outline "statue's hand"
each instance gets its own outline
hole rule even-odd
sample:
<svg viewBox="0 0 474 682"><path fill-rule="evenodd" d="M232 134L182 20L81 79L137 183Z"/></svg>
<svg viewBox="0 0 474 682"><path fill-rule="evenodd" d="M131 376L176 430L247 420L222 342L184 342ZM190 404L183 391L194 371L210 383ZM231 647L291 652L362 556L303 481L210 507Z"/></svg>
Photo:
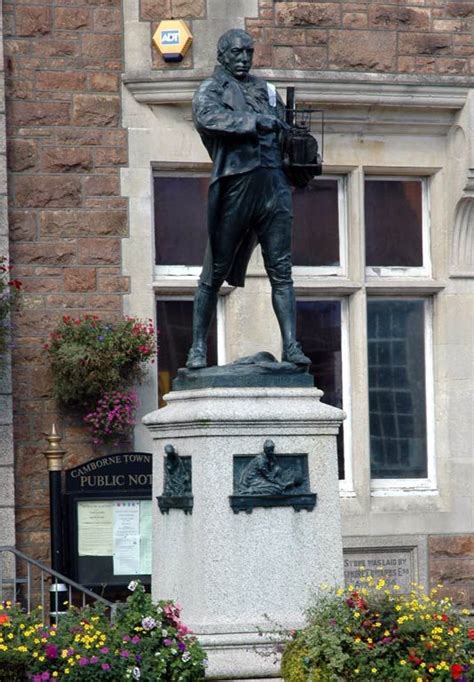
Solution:
<svg viewBox="0 0 474 682"><path fill-rule="evenodd" d="M276 132L279 128L279 119L273 116L269 115L258 115L257 120L257 129L262 132Z"/></svg>

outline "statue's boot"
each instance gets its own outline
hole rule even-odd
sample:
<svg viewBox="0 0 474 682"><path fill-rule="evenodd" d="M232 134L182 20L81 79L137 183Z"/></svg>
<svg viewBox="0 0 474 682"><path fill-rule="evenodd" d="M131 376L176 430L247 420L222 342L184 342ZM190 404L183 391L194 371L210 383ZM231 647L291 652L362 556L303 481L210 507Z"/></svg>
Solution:
<svg viewBox="0 0 474 682"><path fill-rule="evenodd" d="M290 362L299 365L307 365L311 364L311 360L303 352L300 345L296 339L296 304L293 286L291 284L277 287L272 287L272 303L281 331L283 342L283 346L282 361Z"/></svg>
<svg viewBox="0 0 474 682"><path fill-rule="evenodd" d="M199 369L207 366L207 337L210 326L214 317L217 303L218 293L208 288L205 288L200 285L195 293L193 309L193 342L188 354L186 365L187 369Z"/></svg>

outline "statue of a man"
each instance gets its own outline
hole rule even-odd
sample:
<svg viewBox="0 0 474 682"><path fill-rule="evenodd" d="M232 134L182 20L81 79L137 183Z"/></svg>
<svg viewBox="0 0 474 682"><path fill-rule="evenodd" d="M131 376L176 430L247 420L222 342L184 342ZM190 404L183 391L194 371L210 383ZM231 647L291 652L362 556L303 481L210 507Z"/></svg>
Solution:
<svg viewBox="0 0 474 682"><path fill-rule="evenodd" d="M302 477L292 469L288 469L283 471L278 463L275 453L275 445L272 440L268 439L264 442L263 453L256 456L247 464L240 477L237 494L264 495L278 495L283 494L292 488L299 486L302 482Z"/></svg>
<svg viewBox="0 0 474 682"><path fill-rule="evenodd" d="M246 268L256 244L260 242L265 268L272 286L272 302L283 339L282 360L301 365L310 365L310 359L304 355L295 337L296 306L291 271L291 246L292 200L289 183L283 170L282 148L287 128L284 118L284 106L274 87L262 79L249 75L253 56L253 38L243 30L233 29L223 34L218 41L217 52L218 63L212 77L202 82L193 99L193 116L195 125L213 162L208 207L209 238L198 288L194 299L193 322L193 341L186 364L190 370L207 366L207 334L215 313L218 291L225 280L233 286L244 286Z"/></svg>

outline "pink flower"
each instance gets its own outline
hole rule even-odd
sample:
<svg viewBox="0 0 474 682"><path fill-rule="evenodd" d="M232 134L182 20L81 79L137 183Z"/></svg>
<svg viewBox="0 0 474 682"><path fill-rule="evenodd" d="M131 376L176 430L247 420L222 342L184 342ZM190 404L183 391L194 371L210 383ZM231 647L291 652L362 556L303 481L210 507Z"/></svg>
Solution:
<svg viewBox="0 0 474 682"><path fill-rule="evenodd" d="M52 644L48 644L45 648L45 654L46 658L53 659L57 658L58 656L58 648L56 645Z"/></svg>
<svg viewBox="0 0 474 682"><path fill-rule="evenodd" d="M84 666L88 665L89 662L88 658L84 657L81 657L78 662L80 666Z"/></svg>
<svg viewBox="0 0 474 682"><path fill-rule="evenodd" d="M111 666L107 663L103 663L102 662L101 667L104 671L107 671L111 669Z"/></svg>

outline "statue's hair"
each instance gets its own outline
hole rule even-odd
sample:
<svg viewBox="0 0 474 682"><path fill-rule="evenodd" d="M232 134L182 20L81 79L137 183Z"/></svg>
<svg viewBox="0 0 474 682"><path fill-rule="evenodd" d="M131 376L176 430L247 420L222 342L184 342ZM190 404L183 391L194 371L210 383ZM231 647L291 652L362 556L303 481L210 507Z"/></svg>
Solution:
<svg viewBox="0 0 474 682"><path fill-rule="evenodd" d="M219 62L222 56L226 51L232 44L236 37L245 38L253 45L253 38L249 33L242 29L230 29L220 36L217 45L217 57Z"/></svg>

